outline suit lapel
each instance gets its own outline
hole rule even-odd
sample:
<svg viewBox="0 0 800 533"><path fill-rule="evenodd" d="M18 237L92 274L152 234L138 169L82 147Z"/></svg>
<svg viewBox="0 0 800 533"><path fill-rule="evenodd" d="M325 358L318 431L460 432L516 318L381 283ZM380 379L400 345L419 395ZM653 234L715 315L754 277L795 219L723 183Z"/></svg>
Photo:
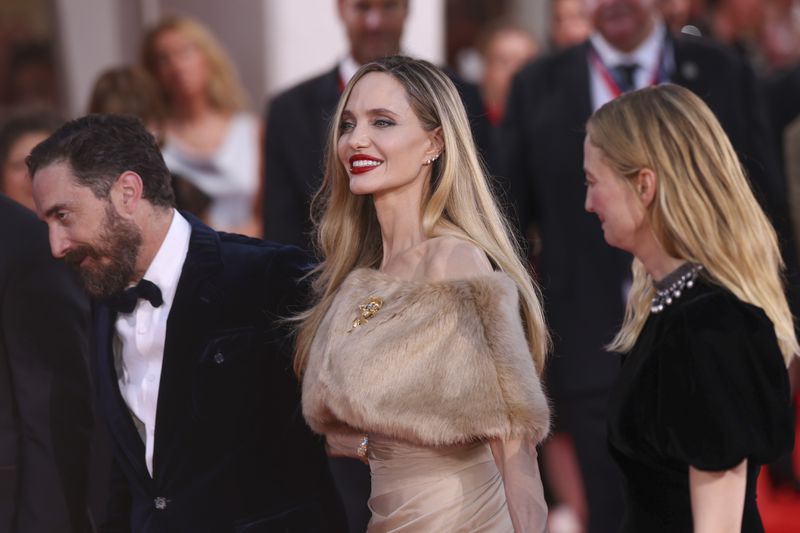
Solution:
<svg viewBox="0 0 800 533"><path fill-rule="evenodd" d="M155 480L180 478L171 474L169 469L183 462L177 456L187 456L192 443L186 440L190 437L193 368L204 344L204 335L216 321L219 297L219 291L213 283L213 278L222 268L218 234L187 213L180 213L190 222L192 229L188 251L168 319L157 408L153 466Z"/></svg>
<svg viewBox="0 0 800 533"><path fill-rule="evenodd" d="M321 119L318 123L320 127L320 134L318 138L320 141L320 148L322 148L324 139L327 139L330 122L334 114L341 93L340 88L340 81L338 63L333 69L320 78L317 88L317 96L316 100L320 105L320 115Z"/></svg>
<svg viewBox="0 0 800 533"><path fill-rule="evenodd" d="M122 452L130 467L135 473L136 479L144 485L148 485L151 479L145 463L145 451L144 444L133 422L132 415L120 392L113 350L114 325L116 318L116 314L103 304L97 304L96 308L95 319L97 347L97 378L99 394L104 401L108 424L112 435Z"/></svg>
<svg viewBox="0 0 800 533"><path fill-rule="evenodd" d="M336 105L341 94L339 68L338 63L333 69L329 71L321 78L319 86L318 101L323 103L324 107L329 109L332 106Z"/></svg>
<svg viewBox="0 0 800 533"><path fill-rule="evenodd" d="M565 113L564 117L568 125L577 127L582 139L585 124L592 112L591 83L589 75L588 50L588 42L574 48L569 52L573 55L569 58L570 68L564 69L564 79L562 85L567 105L561 108Z"/></svg>

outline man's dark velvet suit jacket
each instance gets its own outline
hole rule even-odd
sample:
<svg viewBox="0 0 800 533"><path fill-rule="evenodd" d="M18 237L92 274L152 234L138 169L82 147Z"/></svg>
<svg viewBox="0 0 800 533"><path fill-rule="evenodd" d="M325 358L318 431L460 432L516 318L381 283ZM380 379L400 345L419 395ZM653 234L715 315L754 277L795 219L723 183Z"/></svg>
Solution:
<svg viewBox="0 0 800 533"><path fill-rule="evenodd" d="M189 248L168 320L158 401L152 479L145 465L145 448L119 391L112 350L115 314L101 303L95 310L98 357L98 387L105 404L114 447L115 467L108 522L102 531L244 533L341 531L341 509L332 487L321 442L307 428L300 412L298 384L291 370L291 345L286 324L280 321L295 312L303 300L297 280L307 271L307 257L299 249L213 231L184 212L192 227Z"/></svg>
<svg viewBox="0 0 800 533"><path fill-rule="evenodd" d="M329 125L340 96L339 65L331 70L304 82L276 96L269 105L265 134L265 179L263 205L264 234L266 239L311 249L310 201L321 184L324 171L324 153ZM493 161L490 151L491 137L490 128L477 87L460 79L454 74L447 72L460 93L469 117L476 143L490 167Z"/></svg>
<svg viewBox="0 0 800 533"><path fill-rule="evenodd" d="M89 302L73 272L50 255L46 226L28 210L0 193L0 531L7 533L84 533L92 530L87 504L87 491L92 420L92 396L89 365Z"/></svg>

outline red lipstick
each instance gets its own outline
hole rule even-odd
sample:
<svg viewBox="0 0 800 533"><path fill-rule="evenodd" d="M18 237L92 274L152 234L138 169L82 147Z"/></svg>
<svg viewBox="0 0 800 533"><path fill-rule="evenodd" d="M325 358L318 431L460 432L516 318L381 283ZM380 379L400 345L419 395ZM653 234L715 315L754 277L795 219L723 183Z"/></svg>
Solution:
<svg viewBox="0 0 800 533"><path fill-rule="evenodd" d="M384 162L382 160L362 154L357 154L350 157L349 162L350 166L349 171L353 174L361 174L370 171L379 166Z"/></svg>

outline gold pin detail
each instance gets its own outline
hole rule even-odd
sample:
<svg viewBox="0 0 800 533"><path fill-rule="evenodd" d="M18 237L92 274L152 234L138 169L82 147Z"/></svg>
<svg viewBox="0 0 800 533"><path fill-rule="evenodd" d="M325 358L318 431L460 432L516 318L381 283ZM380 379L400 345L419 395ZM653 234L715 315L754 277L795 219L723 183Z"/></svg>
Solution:
<svg viewBox="0 0 800 533"><path fill-rule="evenodd" d="M366 324L381 308L383 304L383 299L378 296L370 296L365 302L359 305L360 316L354 320L352 327L354 329L361 325Z"/></svg>

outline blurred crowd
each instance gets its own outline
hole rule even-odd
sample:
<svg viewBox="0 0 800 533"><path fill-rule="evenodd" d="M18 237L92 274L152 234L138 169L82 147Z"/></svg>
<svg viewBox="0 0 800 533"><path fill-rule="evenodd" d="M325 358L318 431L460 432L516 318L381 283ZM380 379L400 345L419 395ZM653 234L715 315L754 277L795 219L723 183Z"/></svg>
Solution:
<svg viewBox="0 0 800 533"><path fill-rule="evenodd" d="M162 142L165 158L174 175L180 206L196 214L217 229L262 236L262 210L270 176L264 172L263 123L249 110L249 102L230 56L208 28L189 16L174 16L160 21L142 38L139 63L112 68L98 76L91 94L86 96L86 113L130 113L143 119ZM800 58L800 3L796 0L654 0L671 32L699 36L722 43L743 57L758 76L766 93L779 96L790 90ZM513 76L525 64L540 56L584 42L592 31L591 4L603 0L550 0L547 35L534 35L526 24L494 9L493 16L461 38L474 41L462 44L476 60L464 61L454 58L453 71L479 85L486 118L493 127L500 123ZM0 89L2 134L0 138L1 190L28 206L31 200L14 172L38 136L51 132L61 116L57 75L52 43L20 37L5 40L3 85ZM365 59L384 51L398 51L404 18L384 17L376 22L359 22L357 18L344 19L350 41L377 38ZM787 116L779 106L772 117L777 132ZM451 12L476 2L448 1ZM463 50L456 50L456 55L463 59ZM258 102L264 95L251 95Z"/></svg>
<svg viewBox="0 0 800 533"><path fill-rule="evenodd" d="M162 143L165 158L174 175L179 204L217 229L256 235L264 235L262 213L270 176L264 172L263 122L252 113L233 61L208 27L188 16L172 16L157 23L142 39L138 63L111 68L98 76L91 94L86 96L86 113L124 113L136 115L145 121ZM766 92L778 96L790 90L800 58L800 3L796 0L654 0L671 32L713 39L740 54L756 72ZM591 4L603 0L550 0L548 35L535 36L526 24L494 9L491 18L466 35L475 42L461 44L477 57L474 61L454 61L453 71L479 85L486 118L493 127L500 123L514 74L525 64L540 56L584 42L592 30ZM59 105L57 72L52 44L23 37L6 40L0 115L0 189L24 205L32 205L24 180L19 179L25 153L64 118ZM374 39L362 60L385 53L398 51L404 17L367 22L343 18L351 42ZM787 116L779 106L772 117L777 132ZM448 1L450 11L475 2ZM404 3L399 1L382 2L390 5ZM264 95L253 95L258 102Z"/></svg>
<svg viewBox="0 0 800 533"><path fill-rule="evenodd" d="M313 194L321 181L325 124L345 83L362 63L402 51L400 44L408 7L406 0L336 0L349 43L349 54L329 70L271 99L261 115L253 113L231 57L207 26L185 14L163 18L143 35L137 64L119 65L100 74L86 98L86 113L120 113L139 117L158 140L171 175L178 204L214 228L314 248L309 235ZM762 196L782 235L790 279L800 259L794 236L800 236L800 0L550 0L548 34L534 36L528 25L504 12L487 20L464 49L477 60L457 61L447 67L464 98L478 145L501 194L505 193L510 215L520 219L519 231L527 237L533 270L543 284L546 307L559 298L558 285L542 274L555 269L571 270L570 262L554 256L553 231L546 198L536 199L536 206L525 206L512 182L514 172L542 172L534 163L513 167L504 151L513 146L518 153L540 137L533 122L518 124L514 121L533 108L544 117L559 110L525 106L518 90L571 92L568 84L543 89L532 80L593 41L602 15L616 21L614 10L657 10L656 18L676 43L689 39L708 44L744 72L729 79L755 81L735 89L748 92L748 108L728 123L742 123L743 138L766 126L761 142L776 165ZM66 120L60 108L52 46L24 40L8 45L0 117L0 191L22 205L34 209L25 158L33 147ZM608 531L596 509L604 505L603 484L609 482L581 441L604 443L579 432L597 421L569 417L573 411L592 412L583 402L602 402L605 394L595 391L601 373L581 392L553 383L557 430L542 451L544 475L559 473L545 480L552 505L552 532ZM347 512L352 524L368 519L363 491L368 490L368 470L342 460L341 492L354 495ZM773 467L772 481L800 491L789 459ZM698 78L702 61L682 63L677 73L689 81ZM559 330L556 316L556 359L554 379L559 379L559 348L567 355L571 348L558 340L570 334ZM600 472L600 489L586 480ZM580 152L567 155L579 164ZM568 372L581 372L574 362ZM619 519L611 512L607 524ZM750 175L759 175L759 169L749 168ZM603 351L600 342L591 353ZM250 95L255 102L266 95ZM797 292L796 279L789 284ZM615 324L620 317L611 312Z"/></svg>

